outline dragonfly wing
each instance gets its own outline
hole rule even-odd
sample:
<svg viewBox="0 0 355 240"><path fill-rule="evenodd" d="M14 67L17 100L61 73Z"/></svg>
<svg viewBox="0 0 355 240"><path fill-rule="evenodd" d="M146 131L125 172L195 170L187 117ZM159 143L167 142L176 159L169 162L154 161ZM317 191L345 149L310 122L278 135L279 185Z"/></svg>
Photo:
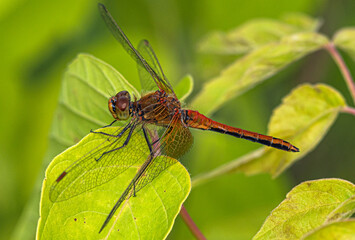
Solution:
<svg viewBox="0 0 355 240"><path fill-rule="evenodd" d="M165 131L158 142L153 145L153 149L154 157L147 168L145 172L137 181L135 185L135 192L137 192L151 182L163 171L172 165L183 155L191 148L193 142L193 138L191 133L189 129L181 123L181 118L180 114L176 114L172 120L169 126Z"/></svg>
<svg viewBox="0 0 355 240"><path fill-rule="evenodd" d="M128 135L130 130L127 130L120 138L112 137L97 133L91 133L95 135L95 145L97 143L97 147L84 155L77 161L67 168L52 185L50 191L50 198L52 202L64 201L96 187L105 183L113 179L133 165L141 165L149 154L149 150L145 141L135 141L136 135L141 134L141 125L138 125L133 131L130 142L124 147L116 151L108 152L121 146L122 146ZM121 130L120 128L116 134ZM103 155L107 151L108 153Z"/></svg>
<svg viewBox="0 0 355 240"><path fill-rule="evenodd" d="M153 49L148 41L149 40L143 40L139 43L138 48L138 50L142 56L153 70L156 74L158 78L158 85L159 89L162 89L168 93L174 93L174 92L171 85L166 77L164 73L157 57ZM155 86L149 77L149 74L145 71L144 70L140 64L138 64L138 71L140 78L142 89L148 91L153 91Z"/></svg>
<svg viewBox="0 0 355 240"><path fill-rule="evenodd" d="M154 80L153 82L151 76L141 64L137 64L137 68L140 81L141 85L141 91L142 93L155 91L157 89L157 85Z"/></svg>
<svg viewBox="0 0 355 240"><path fill-rule="evenodd" d="M146 61L138 51L134 48L132 44L122 30L115 21L109 12L104 5L99 3L98 5L100 13L109 29L113 35L120 43L126 51L132 58L132 59L136 61L139 66L147 71L147 72L153 79L156 85L157 86L158 86L160 90L165 90L162 84L159 79L160 79L156 72L155 71Z"/></svg>
<svg viewBox="0 0 355 240"><path fill-rule="evenodd" d="M162 155L158 156L153 158L153 159L142 176L138 179L135 185L135 191L136 193L146 186L146 185L150 183L165 170L169 167L173 165L178 161L168 156Z"/></svg>

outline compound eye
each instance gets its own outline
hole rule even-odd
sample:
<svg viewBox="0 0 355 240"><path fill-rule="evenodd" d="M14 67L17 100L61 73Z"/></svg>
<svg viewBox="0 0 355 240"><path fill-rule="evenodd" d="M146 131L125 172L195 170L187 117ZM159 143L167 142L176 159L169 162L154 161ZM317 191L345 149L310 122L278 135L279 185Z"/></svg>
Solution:
<svg viewBox="0 0 355 240"><path fill-rule="evenodd" d="M109 106L111 112L114 118L118 120L124 120L128 119L130 115L129 111L130 105L130 96L128 92L126 91L122 91L118 93L112 98L111 99L110 103L111 107Z"/></svg>
<svg viewBox="0 0 355 240"><path fill-rule="evenodd" d="M125 111L129 104L129 99L126 98L128 97L120 97L117 102L117 106L120 111Z"/></svg>
<svg viewBox="0 0 355 240"><path fill-rule="evenodd" d="M114 112L116 112L116 101L113 97L110 101L110 104L112 108L113 113Z"/></svg>
<svg viewBox="0 0 355 240"><path fill-rule="evenodd" d="M114 118L117 119L116 109L116 105L117 101L116 100L116 96L112 97L110 100L109 98L108 106L109 110Z"/></svg>

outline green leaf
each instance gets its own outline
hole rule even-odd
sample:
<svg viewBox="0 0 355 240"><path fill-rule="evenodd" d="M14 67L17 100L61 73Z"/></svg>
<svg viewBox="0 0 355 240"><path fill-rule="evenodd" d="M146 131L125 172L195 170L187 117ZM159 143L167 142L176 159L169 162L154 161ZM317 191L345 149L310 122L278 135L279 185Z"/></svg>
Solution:
<svg viewBox="0 0 355 240"><path fill-rule="evenodd" d="M288 13L284 14L281 18L281 20L288 24L293 25L299 32L304 31L317 31L323 22L319 19L312 18L312 17L303 13L297 12L294 13Z"/></svg>
<svg viewBox="0 0 355 240"><path fill-rule="evenodd" d="M39 239L96 239L100 238L117 239L147 239L154 233L155 238L160 239L165 238L171 229L182 204L187 197L191 188L189 175L185 168L175 159L175 163L164 171L148 185L138 192L136 197L132 197L123 203L102 233L97 233L111 209L135 174L138 168L146 158L138 152L129 155L129 162L138 162L112 180L90 190L66 200L53 203L49 200L51 186L62 172L87 153L107 142L107 136L100 134L89 134L78 143L57 156L51 163L47 169L42 191L40 210L41 217L39 221L37 235ZM134 134L129 142L130 146L137 146L146 139L138 134ZM117 127L104 128L106 133L113 134L117 131ZM118 154L114 156L118 159L128 155ZM98 181L98 179L85 179L92 181ZM148 149L146 149L146 156L148 156ZM97 172L92 171L96 177Z"/></svg>
<svg viewBox="0 0 355 240"><path fill-rule="evenodd" d="M219 107L227 101L239 95L270 77L278 72L289 64L293 62L307 54L319 49L328 42L327 38L319 34L311 32L296 34L282 38L280 42L276 43L272 43L257 49L244 57L238 60L221 72L221 74L207 83L191 104L204 114L208 115L212 113Z"/></svg>
<svg viewBox="0 0 355 240"><path fill-rule="evenodd" d="M193 89L194 84L193 79L191 75L185 75L174 88L174 92L175 92L177 96L180 101L184 101L191 93Z"/></svg>
<svg viewBox="0 0 355 240"><path fill-rule="evenodd" d="M344 28L338 31L335 35L333 39L334 44L349 54L355 62L355 29L354 27L350 27L348 28Z"/></svg>
<svg viewBox="0 0 355 240"><path fill-rule="evenodd" d="M300 149L300 153L291 153L267 147L262 148L235 160L210 172L197 177L192 180L194 186L223 174L237 172L243 172L247 174L268 173L277 176L293 163L307 154L315 148L323 138L336 119L340 111L345 105L345 101L341 94L334 89L324 84L318 84L313 86L309 84L304 84L295 89L287 96L283 100L282 104L274 110L273 114L269 123L269 135L287 140Z"/></svg>
<svg viewBox="0 0 355 240"><path fill-rule="evenodd" d="M235 29L227 33L217 32L213 32L200 42L199 46L199 50L204 53L223 54L240 54L245 53L269 43L276 42L280 40L283 37L293 34L302 32L313 31L317 29L319 25L319 21L301 13L286 14L282 20L262 19L256 19L249 21Z"/></svg>
<svg viewBox="0 0 355 240"><path fill-rule="evenodd" d="M253 239L255 240L268 239L288 239L299 239L306 234L327 223L328 217L345 202L355 195L355 186L351 183L347 181L339 179L323 179L321 180L309 181L302 183L291 190L287 195L285 200L275 209L272 212L265 222L260 230ZM348 216L354 212L355 208L353 208L345 215Z"/></svg>
<svg viewBox="0 0 355 240"><path fill-rule="evenodd" d="M138 97L140 96L137 90L118 72L112 67L106 63L92 56L85 54L80 54L69 66L65 74L62 82L62 86L59 98L59 104L55 114L51 131L51 138L56 142L53 144L60 144L67 147L72 145L77 142L81 138L87 134L90 129L95 129L107 125L114 120L107 107L109 98L120 91L125 90Z"/></svg>
<svg viewBox="0 0 355 240"><path fill-rule="evenodd" d="M323 226L316 230L312 233L308 235L304 238L301 239L306 240L344 240L355 239L355 219L349 219L351 220L346 220L344 221L331 223Z"/></svg>

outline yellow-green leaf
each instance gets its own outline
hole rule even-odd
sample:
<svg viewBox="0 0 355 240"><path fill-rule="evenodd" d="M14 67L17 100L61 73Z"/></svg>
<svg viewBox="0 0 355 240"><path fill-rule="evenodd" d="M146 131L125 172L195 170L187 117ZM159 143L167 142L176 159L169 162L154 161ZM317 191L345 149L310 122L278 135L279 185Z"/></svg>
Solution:
<svg viewBox="0 0 355 240"><path fill-rule="evenodd" d="M227 33L217 32L212 32L199 43L199 50L204 53L225 54L240 54L245 53L269 43L279 41L282 37L301 32L313 31L317 29L319 25L319 20L313 19L305 14L297 13L285 15L282 20L264 19L255 19L245 23L237 28Z"/></svg>
<svg viewBox="0 0 355 240"><path fill-rule="evenodd" d="M43 184L40 209L41 217L38 224L37 235L39 239L96 239L100 238L113 239L145 239L151 237L153 232L156 239L164 239L172 228L175 218L179 212L181 205L189 193L191 188L189 175L185 168L176 160L170 159L173 164L160 174L150 183L136 193L137 197L132 197L123 203L102 233L98 233L109 212L131 180L139 167L145 160L148 155L148 147L141 143L146 141L141 134L134 134L126 147L137 148L134 152L120 153L113 156L115 164L91 169L82 173L76 169L78 179L86 174L85 181L80 180L81 187L75 182L67 186L64 194L77 188L79 193L88 184L100 182L100 185L67 199L58 197L58 201L53 203L50 199L51 186L62 172L87 153L91 154L100 149L99 153L103 153L105 144L109 144L105 135L99 134L89 134L77 144L57 156L51 163L46 172L46 178ZM126 161L135 164L111 180L113 170L120 168L119 164ZM120 129L116 127L105 128L105 133L114 134ZM85 159L99 165L95 159ZM101 167L105 172L101 174ZM69 171L65 177L69 177ZM140 149L139 146L146 146Z"/></svg>
<svg viewBox="0 0 355 240"><path fill-rule="evenodd" d="M239 95L275 74L289 64L305 55L310 53L320 48L329 41L322 35L313 32L295 34L282 38L280 42L269 44L257 49L244 57L238 60L221 72L221 74L207 83L193 101L192 106L204 114L210 114L227 101Z"/></svg>
<svg viewBox="0 0 355 240"><path fill-rule="evenodd" d="M302 239L305 240L350 240L355 239L355 219L350 219L344 221L331 223L323 226L313 232Z"/></svg>
<svg viewBox="0 0 355 240"><path fill-rule="evenodd" d="M349 54L355 62L355 28L353 27L348 27L350 28L345 28L338 31L335 35L333 41L335 45L343 50Z"/></svg>
<svg viewBox="0 0 355 240"><path fill-rule="evenodd" d="M355 195L355 186L351 183L347 181L339 179L324 179L322 180L309 181L302 183L291 190L287 195L285 200L275 209L272 212L265 222L260 230L253 239L255 240L270 239L289 240L296 239L300 239L308 233L327 223L328 216L342 204ZM354 207L350 212L354 212Z"/></svg>
<svg viewBox="0 0 355 240"><path fill-rule="evenodd" d="M322 23L323 22L319 19L312 18L312 17L303 13L297 12L299 13L296 12L292 13L287 13L282 16L281 19L284 22L294 26L294 27L299 29L299 31L314 31L318 30L318 29Z"/></svg>

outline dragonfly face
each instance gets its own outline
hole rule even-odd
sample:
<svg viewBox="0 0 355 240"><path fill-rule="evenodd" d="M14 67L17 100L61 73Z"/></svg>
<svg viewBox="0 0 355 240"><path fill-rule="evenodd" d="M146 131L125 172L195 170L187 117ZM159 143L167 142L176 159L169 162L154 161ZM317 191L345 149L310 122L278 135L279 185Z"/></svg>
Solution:
<svg viewBox="0 0 355 240"><path fill-rule="evenodd" d="M130 111L131 101L130 94L126 91L121 91L111 98L109 100L108 106L111 113L113 117L117 120L127 120L130 116Z"/></svg>

